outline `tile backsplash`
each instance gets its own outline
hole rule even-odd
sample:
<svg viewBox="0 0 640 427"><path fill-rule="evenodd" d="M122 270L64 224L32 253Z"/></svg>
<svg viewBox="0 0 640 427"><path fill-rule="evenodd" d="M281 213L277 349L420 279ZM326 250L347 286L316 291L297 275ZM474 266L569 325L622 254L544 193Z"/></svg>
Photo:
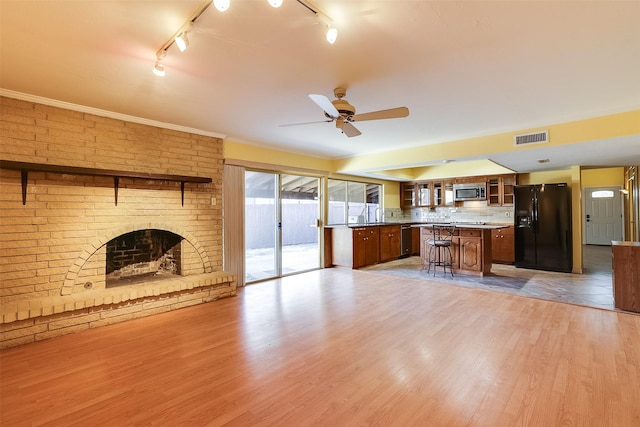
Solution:
<svg viewBox="0 0 640 427"><path fill-rule="evenodd" d="M389 222L403 222L407 221L418 222L472 222L495 223L513 223L514 219L514 206L509 206L501 207L487 206L485 201L472 201L470 202L465 202L463 207L449 207L400 209L385 209L385 220Z"/></svg>

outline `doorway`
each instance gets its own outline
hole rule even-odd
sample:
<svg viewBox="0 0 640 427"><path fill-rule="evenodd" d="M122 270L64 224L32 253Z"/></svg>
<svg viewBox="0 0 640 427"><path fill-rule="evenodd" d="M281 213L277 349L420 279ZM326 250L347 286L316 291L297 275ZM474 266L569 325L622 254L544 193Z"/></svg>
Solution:
<svg viewBox="0 0 640 427"><path fill-rule="evenodd" d="M246 170L245 175L245 283L254 282L320 268L320 199L319 195L320 179L315 177Z"/></svg>
<svg viewBox="0 0 640 427"><path fill-rule="evenodd" d="M618 185L614 187L586 187L583 191L584 209L585 217L584 215L585 244L590 245L606 245L610 246L612 241L623 240L623 225L621 189Z"/></svg>

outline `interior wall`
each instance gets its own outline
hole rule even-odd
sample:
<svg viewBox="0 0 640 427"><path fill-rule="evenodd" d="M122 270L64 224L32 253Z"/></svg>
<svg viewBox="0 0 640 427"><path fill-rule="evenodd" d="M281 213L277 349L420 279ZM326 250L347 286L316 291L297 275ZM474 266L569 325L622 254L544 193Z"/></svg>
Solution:
<svg viewBox="0 0 640 427"><path fill-rule="evenodd" d="M581 169L581 182L582 188L591 187L619 186L624 188L624 181L625 167L616 167L612 168Z"/></svg>
<svg viewBox="0 0 640 427"><path fill-rule="evenodd" d="M205 273L222 271L222 139L161 128L0 96L0 159L9 161L154 174L211 177L212 183L185 183L183 206L180 182L123 177L119 179L117 205L115 199L114 177L54 173L33 171L28 173L25 204L22 199L21 170L0 169L0 249L2 253L0 268L0 305L3 309L3 323L11 323L11 328L0 330L8 341L38 339L97 324L109 315L112 324L118 316L138 316L148 308L167 310L178 308L183 301L170 305L172 298L165 298L155 307L136 306L136 314L132 308L111 306L99 315L96 308L65 306L61 310L83 309L83 320L62 322L51 315L51 322L30 317L44 302L64 297L69 284L88 279L79 272L94 259L89 256L111 239L125 232L151 228L173 231L197 246L197 258L205 260ZM73 298L101 291L73 286ZM96 278L104 275L104 266L96 265L94 274ZM9 306L18 306L10 318L6 316ZM200 303L210 296L204 296L198 300L189 299L188 304Z"/></svg>

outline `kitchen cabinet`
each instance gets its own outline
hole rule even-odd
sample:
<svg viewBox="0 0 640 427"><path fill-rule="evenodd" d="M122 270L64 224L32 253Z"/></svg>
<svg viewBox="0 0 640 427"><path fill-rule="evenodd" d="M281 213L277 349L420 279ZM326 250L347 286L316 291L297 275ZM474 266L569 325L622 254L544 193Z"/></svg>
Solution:
<svg viewBox="0 0 640 427"><path fill-rule="evenodd" d="M513 264L515 260L514 226L509 226L508 228L496 229L491 231L492 247L492 262L497 263Z"/></svg>
<svg viewBox="0 0 640 427"><path fill-rule="evenodd" d="M489 274L491 270L492 258L492 246L491 233L495 229L479 228L460 228L458 245L459 249L459 271L463 273L482 275Z"/></svg>
<svg viewBox="0 0 640 427"><path fill-rule="evenodd" d="M487 177L485 176L470 176L468 177L461 177L455 178L455 183L486 183Z"/></svg>
<svg viewBox="0 0 640 427"><path fill-rule="evenodd" d="M398 258L401 254L401 243L400 239L401 235L401 229L400 225L387 225L379 227L379 261L384 262Z"/></svg>
<svg viewBox="0 0 640 427"><path fill-rule="evenodd" d="M407 182L401 184L401 204L402 208L425 207L454 206L453 180L439 180L437 181L429 181Z"/></svg>
<svg viewBox="0 0 640 427"><path fill-rule="evenodd" d="M514 206L514 197L516 181L516 174L507 174L505 175L489 176L487 179L487 204L490 206Z"/></svg>
<svg viewBox="0 0 640 427"><path fill-rule="evenodd" d="M480 238L480 233L475 230L464 230L459 237L459 261L461 269L471 271L482 271L483 266L482 259L483 250L481 236Z"/></svg>
<svg viewBox="0 0 640 427"><path fill-rule="evenodd" d="M401 183L401 192L400 190L401 198L401 208L411 208L416 206L416 183L412 182Z"/></svg>
<svg viewBox="0 0 640 427"><path fill-rule="evenodd" d="M640 313L640 242L620 241L612 241L612 248L613 287L614 299L614 306L619 309L636 312Z"/></svg>
<svg viewBox="0 0 640 427"><path fill-rule="evenodd" d="M355 269L378 263L380 259L379 230L379 226L369 226L367 227L340 227L332 228L332 261L333 265L346 266Z"/></svg>
<svg viewBox="0 0 640 427"><path fill-rule="evenodd" d="M432 182L419 182L416 187L417 191L417 207L430 207L433 205Z"/></svg>
<svg viewBox="0 0 640 427"><path fill-rule="evenodd" d="M418 227L412 227L411 232L412 230L412 246L411 255L419 255L420 253L421 240L420 237L420 228Z"/></svg>

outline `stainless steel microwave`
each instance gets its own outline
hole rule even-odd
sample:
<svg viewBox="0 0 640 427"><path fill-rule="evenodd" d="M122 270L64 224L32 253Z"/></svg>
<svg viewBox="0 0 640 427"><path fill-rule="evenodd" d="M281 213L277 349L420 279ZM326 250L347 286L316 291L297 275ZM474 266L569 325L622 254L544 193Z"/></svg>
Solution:
<svg viewBox="0 0 640 427"><path fill-rule="evenodd" d="M463 183L461 184L454 184L453 188L454 192L454 201L484 200L486 200L486 183Z"/></svg>

